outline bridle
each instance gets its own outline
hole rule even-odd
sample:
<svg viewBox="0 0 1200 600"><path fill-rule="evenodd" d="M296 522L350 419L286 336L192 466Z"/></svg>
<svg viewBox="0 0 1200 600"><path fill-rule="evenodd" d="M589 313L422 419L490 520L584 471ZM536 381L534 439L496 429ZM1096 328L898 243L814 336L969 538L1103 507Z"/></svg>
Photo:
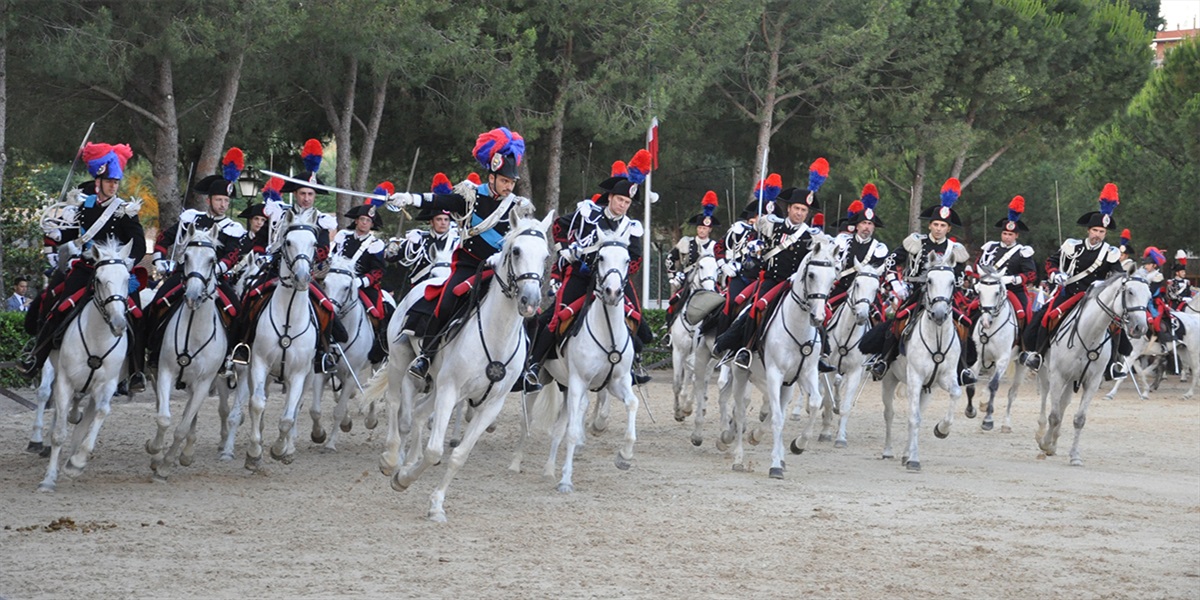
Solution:
<svg viewBox="0 0 1200 600"><path fill-rule="evenodd" d="M509 299L514 299L518 294L518 286L525 281L534 281L541 285L544 278L544 271L530 271L516 274L512 256L515 250L504 252L504 265L505 277L497 277L497 281L504 296ZM533 236L545 241L547 235L539 229L527 229L517 232L516 236Z"/></svg>
<svg viewBox="0 0 1200 600"><path fill-rule="evenodd" d="M982 299L982 295L980 295L980 310L993 318L997 318L1002 307L1006 299L1006 294L998 293L996 297L1000 299L994 305L990 306L984 305ZM990 274L986 274L978 280L976 285L989 286L996 286L1003 290L1003 284L998 275Z"/></svg>
<svg viewBox="0 0 1200 600"><path fill-rule="evenodd" d="M327 269L327 274L337 274L346 276L351 280L351 284L347 287L344 298L340 299L329 297L328 298L335 308L335 315L339 318L344 317L354 305L354 293L356 290L355 280L358 278L357 274L347 269L331 267Z"/></svg>
<svg viewBox="0 0 1200 600"><path fill-rule="evenodd" d="M305 231L311 233L314 238L314 242L320 239L320 231L316 226L309 224L292 224L284 232L285 241L282 245L281 252L281 256L288 269L288 277L280 277L280 284L286 287L292 287L296 284L293 279L296 271L296 266L299 262L304 261L308 263L311 269L314 261L312 256L305 254L298 254L294 256L289 256L289 246L286 242L286 236L295 231Z"/></svg>
<svg viewBox="0 0 1200 600"><path fill-rule="evenodd" d="M628 267L623 274L622 270L616 267L609 268L603 272L599 272L596 268L600 259L599 255L599 251L607 247L620 247L628 252L628 244L617 240L610 240L601 243L596 249L592 262L593 284L593 293L599 297L603 293L602 286L604 281L613 273L619 276L618 286L620 290L624 290L628 281Z"/></svg>
<svg viewBox="0 0 1200 600"><path fill-rule="evenodd" d="M698 267L698 260L696 265L694 265L689 278L692 289L698 291L704 289L704 283L709 281L713 282L714 289L716 289L718 271L714 269L710 275L700 276L700 271ZM702 260L709 255L707 255L699 260ZM712 258L715 262L715 257Z"/></svg>
<svg viewBox="0 0 1200 600"><path fill-rule="evenodd" d="M215 288L213 276L214 276L216 262L215 257L218 250L217 245L210 241L189 241L186 245L187 248L203 248L212 249L214 256L214 260L209 267L209 273L206 275L195 271L191 271L185 274L184 281L185 286L190 279L198 279L204 288L204 294L199 298L199 302L207 301L215 292Z"/></svg>
<svg viewBox="0 0 1200 600"><path fill-rule="evenodd" d="M922 300L922 304L927 311L931 310L934 306L940 303L951 305L952 297L947 295L941 296L932 296L925 294ZM926 273L926 284L925 288L927 292L929 288L928 281L928 275L936 271L947 271L954 275L954 267L947 265L940 265L927 268ZM954 288L952 284L950 287L951 293Z"/></svg>
<svg viewBox="0 0 1200 600"><path fill-rule="evenodd" d="M1116 311L1114 308L1104 304L1103 300L1098 294L1096 298L1097 304L1115 321L1119 322L1122 328L1125 329L1129 326L1129 315L1147 311L1147 306L1143 305L1137 306L1128 306L1126 299L1126 293L1128 290L1128 284L1132 281L1142 282L1148 286L1149 282L1144 278L1137 276L1127 276L1122 277L1119 296L1120 296L1121 312Z"/></svg>
<svg viewBox="0 0 1200 600"><path fill-rule="evenodd" d="M107 297L102 297L98 294L94 293L92 297L93 303L110 329L113 329L112 319L109 313L104 308L109 304L115 302L125 305L127 301L128 294L123 294L115 293ZM112 258L98 261L94 265L95 274L98 275L99 269L106 266L121 265L128 273L128 266L124 258Z"/></svg>
<svg viewBox="0 0 1200 600"><path fill-rule="evenodd" d="M828 292L809 292L806 281L809 270L813 267L834 269L834 262L825 260L806 260L803 269L801 269L801 286L805 292L803 297L798 294L796 285L790 286L789 295L806 311L810 310L812 300L826 300L830 297Z"/></svg>

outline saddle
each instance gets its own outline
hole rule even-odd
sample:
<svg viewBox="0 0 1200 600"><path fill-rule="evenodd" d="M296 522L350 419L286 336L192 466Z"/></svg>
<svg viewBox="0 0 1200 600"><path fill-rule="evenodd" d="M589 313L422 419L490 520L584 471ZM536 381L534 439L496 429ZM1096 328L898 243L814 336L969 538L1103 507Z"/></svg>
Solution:
<svg viewBox="0 0 1200 600"><path fill-rule="evenodd" d="M491 270L473 276L449 291L457 296L467 295L467 300L458 304L446 325L437 336L436 343L437 349L458 335L468 321L467 317L480 303L491 285ZM427 289L426 296L430 295Z"/></svg>
<svg viewBox="0 0 1200 600"><path fill-rule="evenodd" d="M703 290L699 290L692 294L684 310L683 318L688 325L694 326L701 323L725 304L726 298L719 293Z"/></svg>
<svg viewBox="0 0 1200 600"><path fill-rule="evenodd" d="M1047 332L1053 334L1061 322L1076 304L1082 299L1085 294L1084 292L1079 292L1066 300L1047 310L1042 319L1042 324L1045 328Z"/></svg>

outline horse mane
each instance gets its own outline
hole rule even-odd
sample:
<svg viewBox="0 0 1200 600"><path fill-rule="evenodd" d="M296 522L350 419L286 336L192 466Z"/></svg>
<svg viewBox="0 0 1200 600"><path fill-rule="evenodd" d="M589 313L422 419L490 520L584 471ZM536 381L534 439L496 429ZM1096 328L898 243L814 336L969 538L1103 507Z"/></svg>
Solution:
<svg viewBox="0 0 1200 600"><path fill-rule="evenodd" d="M526 217L519 214L516 214L508 232L503 238L501 248L508 248L510 243L525 232L538 229L541 223L536 217ZM548 248L551 241L550 236L546 235L546 241Z"/></svg>
<svg viewBox="0 0 1200 600"><path fill-rule="evenodd" d="M1122 271L1113 271L1102 281L1098 281L1089 286L1081 303L1092 299L1115 282L1123 278L1126 274Z"/></svg>
<svg viewBox="0 0 1200 600"><path fill-rule="evenodd" d="M120 257L124 244L116 238L112 236L108 236L102 240L94 242L93 248L97 256L100 260L110 259Z"/></svg>
<svg viewBox="0 0 1200 600"><path fill-rule="evenodd" d="M213 230L209 228L192 228L189 235L180 242L185 245L188 243L197 241L215 243L217 242L217 237Z"/></svg>
<svg viewBox="0 0 1200 600"><path fill-rule="evenodd" d="M355 272L355 261L350 257L340 254L330 254L327 265L329 269L340 269L352 272Z"/></svg>

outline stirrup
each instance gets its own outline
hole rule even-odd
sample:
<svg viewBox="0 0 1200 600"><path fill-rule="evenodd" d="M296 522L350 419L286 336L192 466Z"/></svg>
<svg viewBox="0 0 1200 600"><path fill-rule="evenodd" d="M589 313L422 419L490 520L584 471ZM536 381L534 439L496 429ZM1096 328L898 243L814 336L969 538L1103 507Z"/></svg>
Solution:
<svg viewBox="0 0 1200 600"><path fill-rule="evenodd" d="M836 372L837 368L827 362L826 357L820 357L818 364L818 371L821 373L829 373Z"/></svg>
<svg viewBox="0 0 1200 600"><path fill-rule="evenodd" d="M1106 381L1118 380L1126 378L1128 374L1125 369L1123 362L1114 362L1106 370L1105 377Z"/></svg>
<svg viewBox="0 0 1200 600"><path fill-rule="evenodd" d="M977 383L978 379L970 368L963 368L959 375L959 385L969 385Z"/></svg>
<svg viewBox="0 0 1200 600"><path fill-rule="evenodd" d="M752 363L753 355L751 351L747 348L745 347L738 349L734 356L733 361L734 365L743 369L749 369Z"/></svg>
<svg viewBox="0 0 1200 600"><path fill-rule="evenodd" d="M235 345L230 357L230 361L234 364L241 365L247 365L249 362L251 350L248 344L240 342Z"/></svg>
<svg viewBox="0 0 1200 600"><path fill-rule="evenodd" d="M1031 370L1036 372L1040 368L1042 361L1041 355L1035 352L1026 351L1020 358L1022 363Z"/></svg>
<svg viewBox="0 0 1200 600"><path fill-rule="evenodd" d="M428 373L430 365L430 359L426 355L422 354L416 357L410 364L407 373L411 376L420 380L424 381Z"/></svg>

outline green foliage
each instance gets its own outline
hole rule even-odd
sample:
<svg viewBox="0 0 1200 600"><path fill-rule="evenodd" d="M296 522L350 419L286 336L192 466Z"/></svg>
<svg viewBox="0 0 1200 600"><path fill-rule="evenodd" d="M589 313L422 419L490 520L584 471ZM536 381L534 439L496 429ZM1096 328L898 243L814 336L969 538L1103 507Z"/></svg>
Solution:
<svg viewBox="0 0 1200 600"><path fill-rule="evenodd" d="M16 361L25 345L31 338L24 332L24 323L25 313L17 312L0 311L0 362L11 361ZM29 380L19 373L18 369L10 368L8 369L0 369L0 386L11 387L25 387L29 385Z"/></svg>
<svg viewBox="0 0 1200 600"><path fill-rule="evenodd" d="M665 309L656 309L644 308L642 311L643 318L655 336L655 341L646 347L653 348L663 347L661 341L664 337L666 333L664 329L667 314ZM642 361L644 365L650 365L660 361L671 359L671 354L668 348L666 351L644 351L642 357Z"/></svg>
<svg viewBox="0 0 1200 600"><path fill-rule="evenodd" d="M26 276L30 281L30 288L37 289L41 287L41 279L39 275L45 267L42 251L42 232L39 226L42 207L54 201L66 177L67 167L37 160L27 152L18 149L13 151L5 171L3 210L0 214L0 231L4 239L3 257L4 272L0 276L3 280L2 289L7 290L16 276Z"/></svg>

